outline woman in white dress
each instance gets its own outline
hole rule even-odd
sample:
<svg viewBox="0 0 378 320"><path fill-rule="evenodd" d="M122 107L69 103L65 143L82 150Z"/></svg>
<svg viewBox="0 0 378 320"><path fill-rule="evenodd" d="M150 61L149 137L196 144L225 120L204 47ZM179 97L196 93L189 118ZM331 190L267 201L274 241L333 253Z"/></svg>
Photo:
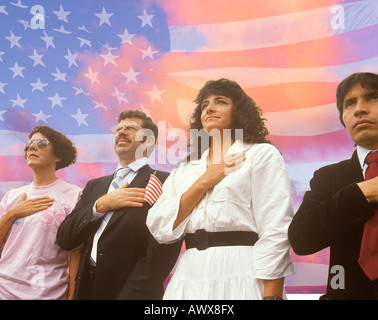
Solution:
<svg viewBox="0 0 378 320"><path fill-rule="evenodd" d="M281 299L285 297L284 287L284 277L294 272L287 232L293 213L290 183L282 156L266 137L268 133L261 115L261 110L236 82L224 79L208 81L200 91L195 101L197 105L191 120L191 152L186 160L173 170L163 186L163 194L150 210L147 219L147 226L157 241L161 243L170 243L185 237L186 249L180 257L175 272L166 289L164 299Z"/></svg>

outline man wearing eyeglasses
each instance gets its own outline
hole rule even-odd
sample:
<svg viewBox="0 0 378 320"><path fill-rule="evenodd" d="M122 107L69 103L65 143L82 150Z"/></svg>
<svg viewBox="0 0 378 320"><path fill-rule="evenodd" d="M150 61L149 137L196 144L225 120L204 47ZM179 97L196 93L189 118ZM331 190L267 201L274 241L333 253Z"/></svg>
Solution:
<svg viewBox="0 0 378 320"><path fill-rule="evenodd" d="M118 124L111 129L115 137L114 149L119 159L119 164L114 174L89 181L83 191L82 197L73 211L65 219L58 230L57 239L58 244L65 250L72 250L84 244L76 281L75 298L88 300L95 299L161 299L164 291L164 281L173 267L181 248L181 241L168 245L159 245L150 234L145 223L148 211L151 206L144 198L145 190L148 181L153 173L163 184L169 173L153 170L147 163L147 158L153 150L158 134L158 130L152 119L139 110L130 110L119 113Z"/></svg>

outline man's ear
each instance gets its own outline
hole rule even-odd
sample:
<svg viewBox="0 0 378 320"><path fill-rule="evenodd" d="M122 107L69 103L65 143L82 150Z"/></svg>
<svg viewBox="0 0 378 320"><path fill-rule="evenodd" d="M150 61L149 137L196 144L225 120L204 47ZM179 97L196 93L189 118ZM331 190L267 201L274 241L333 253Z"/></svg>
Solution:
<svg viewBox="0 0 378 320"><path fill-rule="evenodd" d="M141 145L137 148L136 153L136 159L140 158L141 157L148 157L151 152L147 151L154 148L152 147L155 143L155 138L153 134L147 135L146 136L146 132L143 136L136 136L136 141L141 141ZM146 130L150 130L148 129L143 129Z"/></svg>
<svg viewBox="0 0 378 320"><path fill-rule="evenodd" d="M144 143L146 146L148 148L155 144L156 140L155 142L155 138L152 134L152 136L148 136L145 142Z"/></svg>

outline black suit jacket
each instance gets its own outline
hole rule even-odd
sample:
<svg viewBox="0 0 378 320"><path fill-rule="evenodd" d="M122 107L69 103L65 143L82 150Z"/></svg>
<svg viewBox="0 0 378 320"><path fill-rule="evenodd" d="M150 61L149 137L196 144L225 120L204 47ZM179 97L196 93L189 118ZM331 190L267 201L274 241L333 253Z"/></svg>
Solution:
<svg viewBox="0 0 378 320"><path fill-rule="evenodd" d="M351 159L347 160L321 168L315 172L310 183L311 190L306 192L301 205L294 217L289 228L289 238L294 252L300 255L312 254L330 246L330 261L326 299L375 299L373 284L365 275L359 265L358 260L364 224L374 213L373 207L368 202L356 183L364 180L358 158L356 150ZM345 289L337 287L343 284L336 277L343 276L338 267L332 270L333 266L340 266L344 269L345 281ZM335 275L334 283L330 282Z"/></svg>
<svg viewBox="0 0 378 320"><path fill-rule="evenodd" d="M180 252L182 242L166 245L158 244L151 235L145 223L148 211L151 206L147 202L141 208L123 208L115 211L108 223L98 242L95 287L95 299L161 299L164 291L163 284L177 259ZM89 181L83 191L82 196L75 208L66 218L59 227L57 235L57 242L62 249L72 250L83 244L82 254L76 279L75 298L80 299L86 282L82 282L89 262L93 239L102 219L92 220L92 213L93 206L96 200L107 192L113 176L109 175ZM144 188L154 170L147 165L142 167L129 186ZM157 171L156 175L163 184L169 173Z"/></svg>

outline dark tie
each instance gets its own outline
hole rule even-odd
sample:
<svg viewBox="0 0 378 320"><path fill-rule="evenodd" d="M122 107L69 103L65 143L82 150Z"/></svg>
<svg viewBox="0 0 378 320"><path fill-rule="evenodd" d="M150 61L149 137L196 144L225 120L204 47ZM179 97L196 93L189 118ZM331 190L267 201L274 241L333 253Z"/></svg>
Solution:
<svg viewBox="0 0 378 320"><path fill-rule="evenodd" d="M359 261L358 261L361 267L370 280L378 279L378 207L376 207L374 216L367 221L365 223L361 246ZM365 175L365 180L368 180L378 176L378 152L368 154L366 158L366 162L368 165Z"/></svg>

